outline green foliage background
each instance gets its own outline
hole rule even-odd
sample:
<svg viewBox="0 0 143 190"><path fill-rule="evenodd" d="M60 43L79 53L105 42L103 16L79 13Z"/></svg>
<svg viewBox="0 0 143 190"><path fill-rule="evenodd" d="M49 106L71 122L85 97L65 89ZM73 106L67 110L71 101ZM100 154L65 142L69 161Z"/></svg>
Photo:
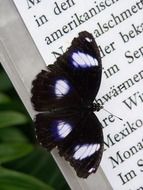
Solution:
<svg viewBox="0 0 143 190"><path fill-rule="evenodd" d="M49 153L37 145L34 134L34 127L30 118L14 89L11 83L6 74L0 64L0 190L70 190L62 175L56 165L53 159Z"/></svg>

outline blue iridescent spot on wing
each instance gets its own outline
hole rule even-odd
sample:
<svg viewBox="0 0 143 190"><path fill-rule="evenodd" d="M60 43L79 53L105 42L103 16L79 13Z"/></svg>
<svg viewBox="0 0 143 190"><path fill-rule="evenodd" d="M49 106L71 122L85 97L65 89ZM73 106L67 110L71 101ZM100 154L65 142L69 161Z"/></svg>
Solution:
<svg viewBox="0 0 143 190"><path fill-rule="evenodd" d="M54 92L56 96L60 98L61 97L62 97L67 94L68 94L68 93L70 89L70 87L67 81L67 80L60 79L55 82L55 87Z"/></svg>
<svg viewBox="0 0 143 190"><path fill-rule="evenodd" d="M72 63L75 68L87 68L91 67L98 66L98 62L97 59L88 54L78 51L76 52L74 52L71 57L72 57Z"/></svg>
<svg viewBox="0 0 143 190"><path fill-rule="evenodd" d="M53 135L56 141L57 140L61 140L65 138L69 135L72 130L72 126L67 122L60 120L53 122L52 131Z"/></svg>
<svg viewBox="0 0 143 190"><path fill-rule="evenodd" d="M92 155L97 151L100 149L100 144L85 144L81 145L77 145L75 148L75 152L73 156L74 159L77 160L82 160L86 158L91 156Z"/></svg>

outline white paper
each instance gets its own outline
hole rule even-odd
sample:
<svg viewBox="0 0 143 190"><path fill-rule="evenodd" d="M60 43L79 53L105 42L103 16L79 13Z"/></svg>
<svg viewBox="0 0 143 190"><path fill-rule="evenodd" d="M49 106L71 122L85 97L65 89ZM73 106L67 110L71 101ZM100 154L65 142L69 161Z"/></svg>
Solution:
<svg viewBox="0 0 143 190"><path fill-rule="evenodd" d="M120 120L103 110L97 113L96 113L102 124L104 129L104 135L105 149L101 164L103 170L114 190L139 190L143 189L143 184L142 180L143 174L143 63L143 1L139 0L135 1L131 0L109 0L97 1L89 0L85 2L81 0L60 0L56 1L36 0L25 0L21 1L17 0L13 0L33 39L46 64L52 64L56 59L56 52L62 54L70 44L73 38L81 31L86 30L92 33L96 40L101 52L103 68L102 80L100 90L96 99L99 103L103 103L105 109L122 118L123 121Z"/></svg>

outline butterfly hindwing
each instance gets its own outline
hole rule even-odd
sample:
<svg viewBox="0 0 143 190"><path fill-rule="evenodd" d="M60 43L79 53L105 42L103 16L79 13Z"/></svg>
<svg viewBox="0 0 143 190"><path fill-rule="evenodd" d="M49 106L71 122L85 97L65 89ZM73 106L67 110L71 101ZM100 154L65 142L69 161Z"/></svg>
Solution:
<svg viewBox="0 0 143 190"><path fill-rule="evenodd" d="M81 101L79 96L74 87L72 83L72 81L63 70L58 67L54 65L50 65L52 66L46 71L42 70L38 75L36 79L33 81L33 85L32 92L33 95L31 99L36 111L53 111L56 109L60 108L64 109L66 106L70 106L68 105L69 101L73 107L79 105Z"/></svg>
<svg viewBox="0 0 143 190"><path fill-rule="evenodd" d="M78 123L78 116L77 118L73 116L69 115L65 116L65 113L57 114L52 114L50 115L46 113L39 113L36 117L35 124L38 141L46 148L50 151L54 148L58 146L62 143L63 144L65 140L75 129L76 123Z"/></svg>

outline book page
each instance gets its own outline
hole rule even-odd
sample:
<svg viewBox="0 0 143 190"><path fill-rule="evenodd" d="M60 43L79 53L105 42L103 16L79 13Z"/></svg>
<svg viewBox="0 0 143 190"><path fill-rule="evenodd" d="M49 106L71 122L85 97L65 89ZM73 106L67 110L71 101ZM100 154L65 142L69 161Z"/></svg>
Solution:
<svg viewBox="0 0 143 190"><path fill-rule="evenodd" d="M72 39L80 32L85 30L92 33L98 45L101 54L103 67L101 84L99 92L96 98L97 103L98 102L105 107L96 114L103 126L104 138L104 151L101 166L106 176L114 190L139 190L143 189L142 177L143 175L143 94L142 86L143 82L143 11L143 1L139 0L135 1L131 0L107 0L97 1L89 0L86 2L79 0L59 0L55 1L37 0L22 0L24 1L13 0L39 51L46 65L51 64L55 61L59 54L65 52L66 48L70 46ZM122 121L113 115L114 114L123 119ZM106 110L110 111L112 114L105 111Z"/></svg>

